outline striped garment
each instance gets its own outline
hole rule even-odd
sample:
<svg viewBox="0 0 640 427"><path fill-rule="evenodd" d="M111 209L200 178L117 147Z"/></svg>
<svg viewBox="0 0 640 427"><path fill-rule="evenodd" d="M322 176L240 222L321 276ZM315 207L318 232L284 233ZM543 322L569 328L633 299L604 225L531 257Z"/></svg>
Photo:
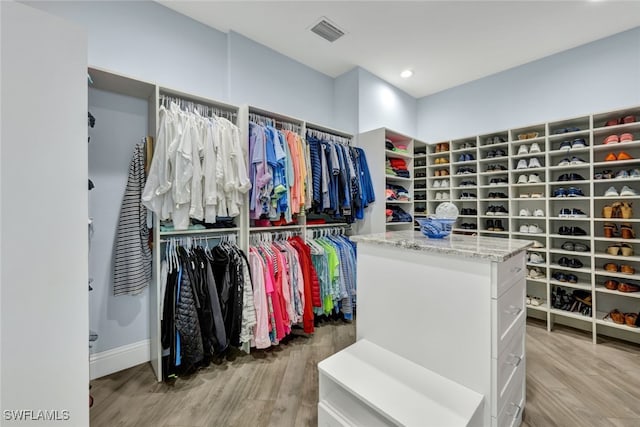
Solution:
<svg viewBox="0 0 640 427"><path fill-rule="evenodd" d="M147 209L140 202L146 179L145 170L145 145L144 141L136 145L129 169L128 179L122 202L117 229L115 247L114 286L114 295L135 295L141 292L150 282L152 271L152 257L149 245L149 230L147 226Z"/></svg>

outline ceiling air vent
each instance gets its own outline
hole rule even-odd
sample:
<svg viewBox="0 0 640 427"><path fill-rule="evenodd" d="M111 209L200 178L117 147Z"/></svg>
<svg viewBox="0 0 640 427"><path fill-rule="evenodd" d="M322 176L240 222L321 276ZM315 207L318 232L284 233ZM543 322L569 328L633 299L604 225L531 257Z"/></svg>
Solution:
<svg viewBox="0 0 640 427"><path fill-rule="evenodd" d="M311 31L321 37L330 42L333 42L344 35L345 33L335 25L330 22L323 16L318 23L311 28Z"/></svg>

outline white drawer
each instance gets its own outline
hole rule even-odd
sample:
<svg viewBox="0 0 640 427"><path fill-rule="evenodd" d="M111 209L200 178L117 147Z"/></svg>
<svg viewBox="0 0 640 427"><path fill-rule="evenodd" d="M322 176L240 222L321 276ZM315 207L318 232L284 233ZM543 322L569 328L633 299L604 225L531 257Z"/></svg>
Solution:
<svg viewBox="0 0 640 427"><path fill-rule="evenodd" d="M526 276L525 257L525 253L524 251L512 257L501 263L494 263L493 266L492 271L494 275L492 283L495 285L492 288L492 298L498 298L517 281L517 280Z"/></svg>
<svg viewBox="0 0 640 427"><path fill-rule="evenodd" d="M515 376L516 371L524 364L525 352L525 328L524 324L515 330L514 334L506 344L504 349L499 354L498 358L492 358L492 397L492 416L496 415L500 407L499 403L504 397L512 380Z"/></svg>
<svg viewBox="0 0 640 427"><path fill-rule="evenodd" d="M332 407L329 403L322 401L318 402L318 427L351 427L354 425L349 421L347 420Z"/></svg>
<svg viewBox="0 0 640 427"><path fill-rule="evenodd" d="M511 337L516 331L520 325L524 323L526 318L525 302L526 288L526 283L524 277L508 289L500 298L491 300L492 308L492 357L497 358Z"/></svg>
<svg viewBox="0 0 640 427"><path fill-rule="evenodd" d="M510 427L519 426L522 421L522 414L525 402L525 365L523 362L517 370L509 384L503 399L498 399L501 404L496 425L499 427Z"/></svg>

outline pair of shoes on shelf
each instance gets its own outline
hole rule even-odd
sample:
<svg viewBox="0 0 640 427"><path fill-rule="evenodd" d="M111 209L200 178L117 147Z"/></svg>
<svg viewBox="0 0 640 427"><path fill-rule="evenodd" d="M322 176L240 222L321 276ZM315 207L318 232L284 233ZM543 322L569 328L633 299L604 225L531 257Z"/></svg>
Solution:
<svg viewBox="0 0 640 427"><path fill-rule="evenodd" d="M552 274L552 279L553 279L560 282L566 282L570 283L575 284L579 281L578 280L577 276L573 274L569 274L562 272L557 271Z"/></svg>
<svg viewBox="0 0 640 427"><path fill-rule="evenodd" d="M434 176L438 177L442 177L449 176L449 171L446 169L439 169L434 172ZM420 171L418 172L416 172L415 176L416 178L425 177L426 175L424 172Z"/></svg>
<svg viewBox="0 0 640 427"><path fill-rule="evenodd" d="M582 210L575 208L570 209L568 208L562 208L559 212L558 216L562 218L584 218L589 217Z"/></svg>
<svg viewBox="0 0 640 427"><path fill-rule="evenodd" d="M462 153L459 155L458 162L465 162L474 161L475 159L475 157L470 153Z"/></svg>
<svg viewBox="0 0 640 427"><path fill-rule="evenodd" d="M476 170L470 167L462 167L457 169L456 174L460 175L469 174L475 174L476 172Z"/></svg>
<svg viewBox="0 0 640 427"><path fill-rule="evenodd" d="M619 135L615 134L614 134L607 136L603 141L603 145L604 145L627 142L631 142L635 139L632 133L623 133Z"/></svg>
<svg viewBox="0 0 640 427"><path fill-rule="evenodd" d="M487 196L490 199L504 199L508 198L508 195L506 193L500 192L489 192Z"/></svg>
<svg viewBox="0 0 640 427"><path fill-rule="evenodd" d="M485 144L488 145L497 144L507 142L507 139L501 136L493 136L491 137L487 137L485 140Z"/></svg>
<svg viewBox="0 0 640 427"><path fill-rule="evenodd" d="M631 256L634 254L634 250L632 246L628 244L624 243L616 243L618 244L609 245L607 248L606 253L610 255L616 256L620 255L625 256Z"/></svg>
<svg viewBox="0 0 640 427"><path fill-rule="evenodd" d="M528 175L524 174L519 176L517 182L517 184L525 184L540 183L542 182L538 173L533 173Z"/></svg>
<svg viewBox="0 0 640 427"><path fill-rule="evenodd" d="M614 323L622 325L626 325L630 327L636 327L640 326L640 319L637 313L621 313L618 309L614 309L607 314L603 319L604 320L610 318Z"/></svg>
<svg viewBox="0 0 640 427"><path fill-rule="evenodd" d="M615 202L611 205L605 205L602 210L602 214L603 218L617 218L628 219L632 218L633 214L632 203L630 202Z"/></svg>
<svg viewBox="0 0 640 427"><path fill-rule="evenodd" d="M573 149L577 149L584 148L588 146L588 144L585 139L586 138L577 138L573 140L565 140L560 143L559 150L568 151Z"/></svg>
<svg viewBox="0 0 640 427"><path fill-rule="evenodd" d="M615 263L606 263L603 267L605 271L610 272L617 272L631 275L635 274L635 268L629 265L625 264L619 265Z"/></svg>
<svg viewBox="0 0 640 427"><path fill-rule="evenodd" d="M459 198L461 200L473 200L477 199L477 195L474 193L462 192Z"/></svg>
<svg viewBox="0 0 640 427"><path fill-rule="evenodd" d="M476 187L477 185L477 183L475 181L471 180L467 181L462 181L459 185L459 187Z"/></svg>
<svg viewBox="0 0 640 427"><path fill-rule="evenodd" d="M437 192L435 196L435 200L449 200L450 197L449 192Z"/></svg>
<svg viewBox="0 0 640 427"><path fill-rule="evenodd" d="M516 170L518 170L536 168L540 168L543 166L542 165L538 158L534 157L529 159L528 163L526 159L522 159L517 162Z"/></svg>
<svg viewBox="0 0 640 427"><path fill-rule="evenodd" d="M587 232L583 229L579 227L575 226L567 227L569 226L561 226L559 229L558 234L563 235L582 236L586 236Z"/></svg>
<svg viewBox="0 0 640 427"><path fill-rule="evenodd" d="M534 296L532 297L528 295L527 294L526 300L526 304L529 305L534 306L538 306L542 305L542 299L539 297Z"/></svg>
<svg viewBox="0 0 640 427"><path fill-rule="evenodd" d="M579 259L575 258L562 257L558 260L558 264L562 267L575 268L581 268L584 266L582 262Z"/></svg>
<svg viewBox="0 0 640 427"><path fill-rule="evenodd" d="M520 233L525 233L540 234L544 232L543 229L536 224L530 224L532 225L526 224L522 224L519 229Z"/></svg>
<svg viewBox="0 0 640 427"><path fill-rule="evenodd" d="M440 144L436 144L436 147L435 152L437 153L444 152L448 152L449 150L449 143L438 143Z"/></svg>
<svg viewBox="0 0 640 427"><path fill-rule="evenodd" d="M568 174L563 174L558 177L557 181L561 182L574 181L584 181L585 179L584 177L576 173L566 173Z"/></svg>
<svg viewBox="0 0 640 427"><path fill-rule="evenodd" d="M609 187L605 192L604 195L606 197L619 197L617 196L628 197L636 196L638 195L637 191L625 185L625 187L624 185L619 193L618 192L614 186Z"/></svg>
<svg viewBox="0 0 640 427"><path fill-rule="evenodd" d="M519 196L521 198L540 198L544 197L543 193L541 192L534 192L530 193L520 193Z"/></svg>
<svg viewBox="0 0 640 427"><path fill-rule="evenodd" d="M485 157L487 159L499 157L503 157L507 156L507 154L505 150L499 149L497 150L492 150L488 151Z"/></svg>
<svg viewBox="0 0 640 427"><path fill-rule="evenodd" d="M486 168L485 172L491 172L506 171L508 170L507 166L500 164L491 164Z"/></svg>
<svg viewBox="0 0 640 427"><path fill-rule="evenodd" d="M517 153L517 155L533 154L540 153L541 153L541 149L538 143L532 143L530 147L524 144L519 146Z"/></svg>
<svg viewBox="0 0 640 427"><path fill-rule="evenodd" d="M635 239L635 233L630 223L622 223L619 228L617 224L611 222L607 222L603 225L604 229L604 237L609 238L620 237L624 239Z"/></svg>
<svg viewBox="0 0 640 427"><path fill-rule="evenodd" d="M562 244L561 249L566 251L579 252L589 252L591 248L587 245L579 242L575 242L567 241Z"/></svg>
<svg viewBox="0 0 640 427"><path fill-rule="evenodd" d="M553 132L554 135L558 135L566 133L576 132L580 131L580 128L576 127L568 127L564 128L558 129Z"/></svg>
<svg viewBox="0 0 640 427"><path fill-rule="evenodd" d="M524 208L519 211L519 216L524 217L532 217L530 216L537 217L544 217L544 211L541 209L535 209L532 215L532 212L528 209Z"/></svg>
<svg viewBox="0 0 640 427"><path fill-rule="evenodd" d="M566 166L583 164L587 163L586 161L576 156L574 156L570 158L564 158L556 165L559 166Z"/></svg>
<svg viewBox="0 0 640 427"><path fill-rule="evenodd" d="M545 261L544 257L540 254L536 252L528 252L527 255L527 262L533 264L543 264L546 262Z"/></svg>
<svg viewBox="0 0 640 427"><path fill-rule="evenodd" d="M536 138L539 136L539 132L526 132L517 135L518 140L524 140Z"/></svg>
<svg viewBox="0 0 640 427"><path fill-rule="evenodd" d="M508 215L508 211L505 207L501 205L497 206L490 205L487 210L485 214L488 216L506 216Z"/></svg>
<svg viewBox="0 0 640 427"><path fill-rule="evenodd" d="M449 162L450 161L446 158L442 157L443 158L436 158L434 162L434 164L438 165L441 164L448 164Z"/></svg>
<svg viewBox="0 0 640 427"><path fill-rule="evenodd" d="M585 197L584 193L583 192L580 188L574 187L570 187L567 189L562 188L564 187L561 187L554 189L553 197Z"/></svg>
<svg viewBox="0 0 640 427"><path fill-rule="evenodd" d="M470 230L476 230L477 228L477 224L475 223L463 223L459 225L461 229Z"/></svg>
<svg viewBox="0 0 640 427"><path fill-rule="evenodd" d="M627 115L619 118L613 119L608 120L605 124L605 127L631 123L635 122L636 120L635 116L631 115Z"/></svg>
<svg viewBox="0 0 640 427"><path fill-rule="evenodd" d="M618 161L629 160L633 159L633 157L627 153L623 151L622 151L617 154L613 153L614 152L607 154L607 155L604 160L607 161Z"/></svg>
<svg viewBox="0 0 640 427"><path fill-rule="evenodd" d="M500 178L492 178L489 183L489 185L493 186L496 185L507 185L508 183L508 179L506 178L502 178L502 177Z"/></svg>
<svg viewBox="0 0 640 427"><path fill-rule="evenodd" d="M460 211L460 215L465 215L472 216L477 215L477 210L472 208L462 208Z"/></svg>
<svg viewBox="0 0 640 427"><path fill-rule="evenodd" d="M489 231L505 231L504 227L502 223L502 220L491 220L491 219L486 221L486 230Z"/></svg>
<svg viewBox="0 0 640 427"><path fill-rule="evenodd" d="M527 270L527 277L533 279L538 279L545 278L546 274L538 267L534 267Z"/></svg>
<svg viewBox="0 0 640 427"><path fill-rule="evenodd" d="M433 183L432 187L435 188L448 188L450 184L450 183L448 179L444 179L442 180L434 180Z"/></svg>
<svg viewBox="0 0 640 427"><path fill-rule="evenodd" d="M633 284L618 281L613 279L609 279L604 282L604 287L609 290L616 290L620 292L627 293L632 293L640 291L640 286Z"/></svg>

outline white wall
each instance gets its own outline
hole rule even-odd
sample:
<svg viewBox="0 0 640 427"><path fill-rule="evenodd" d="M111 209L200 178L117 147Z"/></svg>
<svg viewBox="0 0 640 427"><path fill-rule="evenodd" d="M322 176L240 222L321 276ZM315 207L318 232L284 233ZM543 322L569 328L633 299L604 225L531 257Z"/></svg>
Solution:
<svg viewBox="0 0 640 427"><path fill-rule="evenodd" d="M355 68L335 78L333 88L333 125L336 129L340 129L354 134L358 134L358 117L359 111L358 107L359 101L359 75L358 68Z"/></svg>
<svg viewBox="0 0 640 427"><path fill-rule="evenodd" d="M1 425L61 425L86 426L89 422L88 395L89 373L88 366L87 183L87 133L86 34L80 29L43 12L12 2L0 2L2 12L1 31L2 128L1 133L1 182L2 207L0 227L2 237L0 244L2 253L0 326L3 345L1 357ZM69 420L53 422L31 421L13 422L4 410L57 410L61 419L68 410Z"/></svg>
<svg viewBox="0 0 640 427"><path fill-rule="evenodd" d="M95 127L89 130L91 141L88 146L89 176L96 187L89 192L89 215L94 219L94 232L89 255L89 274L94 280L89 298L91 329L99 334L99 339L94 344L91 352L96 353L149 339L149 302L148 289L136 296L113 296L113 272L115 235L122 199L127 182L129 166L135 145L148 133L148 101L95 89L89 89L89 110L96 119Z"/></svg>
<svg viewBox="0 0 640 427"><path fill-rule="evenodd" d="M609 110L640 104L640 27L523 65L494 75L423 98L418 101L417 138L432 142L484 133Z"/></svg>
<svg viewBox="0 0 640 427"><path fill-rule="evenodd" d="M416 120L417 114L417 100L403 91L361 68L358 68L359 80L358 102L359 112L358 132L363 132L381 127L385 127L403 134L415 137L417 132Z"/></svg>
<svg viewBox="0 0 640 427"><path fill-rule="evenodd" d="M222 101L228 100L227 73L227 40L225 34L171 10L157 3L149 1L61 1L49 2L39 1L25 3L77 23L86 29L89 36L89 64L143 80L156 82L160 85Z"/></svg>
<svg viewBox="0 0 640 427"><path fill-rule="evenodd" d="M229 100L236 105L247 104L326 126L332 126L333 86L333 79L235 32L228 32L229 50Z"/></svg>

